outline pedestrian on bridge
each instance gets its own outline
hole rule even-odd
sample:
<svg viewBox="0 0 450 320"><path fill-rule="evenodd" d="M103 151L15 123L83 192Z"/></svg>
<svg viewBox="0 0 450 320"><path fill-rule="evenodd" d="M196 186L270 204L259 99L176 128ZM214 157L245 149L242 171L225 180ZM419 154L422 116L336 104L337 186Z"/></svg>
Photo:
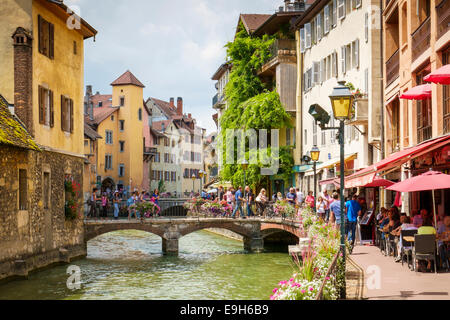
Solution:
<svg viewBox="0 0 450 320"><path fill-rule="evenodd" d="M118 191L116 191L114 195L113 201L114 209L114 219L117 220L118 220L119 216L119 210L120 196Z"/></svg>
<svg viewBox="0 0 450 320"><path fill-rule="evenodd" d="M235 195L235 202L236 204L233 213L232 218L235 219L236 217L236 213L239 209L241 217L241 218L245 218L244 211L243 213L242 203L245 202L242 191L242 187L240 186L238 189L238 190Z"/></svg>

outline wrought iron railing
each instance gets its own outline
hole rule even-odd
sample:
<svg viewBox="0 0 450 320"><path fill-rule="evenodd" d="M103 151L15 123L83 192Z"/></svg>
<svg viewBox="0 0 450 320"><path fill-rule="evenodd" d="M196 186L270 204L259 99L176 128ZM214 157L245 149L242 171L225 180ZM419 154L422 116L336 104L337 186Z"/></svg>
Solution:
<svg viewBox="0 0 450 320"><path fill-rule="evenodd" d="M411 35L412 39L412 59L415 60L424 52L430 47L431 29L431 21L429 16Z"/></svg>
<svg viewBox="0 0 450 320"><path fill-rule="evenodd" d="M399 65L400 67L399 58L399 50L397 50L389 59L386 63L386 86L388 86L395 80L399 77Z"/></svg>
<svg viewBox="0 0 450 320"><path fill-rule="evenodd" d="M443 36L450 28L450 0L444 0L436 7L437 19L437 38L439 38Z"/></svg>

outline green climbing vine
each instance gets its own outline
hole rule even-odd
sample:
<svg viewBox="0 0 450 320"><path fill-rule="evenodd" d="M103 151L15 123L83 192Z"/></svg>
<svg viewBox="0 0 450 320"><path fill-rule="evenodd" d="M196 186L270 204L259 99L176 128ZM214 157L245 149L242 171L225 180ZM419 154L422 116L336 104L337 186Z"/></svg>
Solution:
<svg viewBox="0 0 450 320"><path fill-rule="evenodd" d="M275 84L270 82L263 82L257 74L264 64L272 58L270 49L277 37L285 36L283 32L273 36L251 37L241 24L234 40L226 45L229 62L233 65L225 91L228 103L228 108L221 117L222 141L226 142L226 133L228 129L256 130L267 129L270 134L270 129L277 129L290 128L292 119L282 106L279 96L275 89ZM280 161L280 168L278 172L286 181L292 174L294 162L292 155L292 147L280 147L278 159L271 159ZM225 164L221 172L222 180L230 181L235 185L242 185L244 181L244 173L240 164ZM250 165L246 173L246 181L248 185L257 186L266 181L267 177L261 175L261 168L268 166L262 164L258 153L258 163ZM255 151L259 153L266 152L269 157L271 156L271 148L270 139L268 139L269 144L266 149ZM247 160L251 152L256 150L249 150L249 146L246 142L245 150ZM226 143L223 143L223 159L226 160Z"/></svg>

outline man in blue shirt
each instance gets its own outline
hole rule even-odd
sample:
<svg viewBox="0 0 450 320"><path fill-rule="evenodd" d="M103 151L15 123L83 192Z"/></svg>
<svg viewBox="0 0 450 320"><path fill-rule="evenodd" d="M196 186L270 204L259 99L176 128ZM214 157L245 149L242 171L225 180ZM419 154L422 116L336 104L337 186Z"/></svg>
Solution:
<svg viewBox="0 0 450 320"><path fill-rule="evenodd" d="M361 207L357 201L358 197L357 194L353 195L352 200L346 201L347 217L346 232L348 236L348 241L351 242L352 247L352 249L355 243L355 236L358 216L361 214Z"/></svg>
<svg viewBox="0 0 450 320"><path fill-rule="evenodd" d="M234 220L236 216L236 213L239 209L241 217L241 218L245 218L244 213L242 207L242 202L245 201L243 197L242 188L243 187L239 187L237 192L235 193L236 205L233 212L232 217Z"/></svg>
<svg viewBox="0 0 450 320"><path fill-rule="evenodd" d="M335 200L330 204L330 211L332 215L331 217L334 217L334 220L336 225L338 229L340 229L341 221L341 202L339 198L339 194L338 193L334 193L331 197Z"/></svg>

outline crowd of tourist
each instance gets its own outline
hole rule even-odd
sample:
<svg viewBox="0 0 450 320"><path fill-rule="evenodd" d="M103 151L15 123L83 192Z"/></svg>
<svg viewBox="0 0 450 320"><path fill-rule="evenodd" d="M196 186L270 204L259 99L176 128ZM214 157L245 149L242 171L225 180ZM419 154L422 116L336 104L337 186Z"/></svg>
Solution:
<svg viewBox="0 0 450 320"><path fill-rule="evenodd" d="M115 220L119 219L121 208L125 208L128 214L128 220L130 220L134 217L136 219L141 219L140 214L138 210L136 210L136 204L144 202L152 202L159 206L160 193L158 189L156 189L151 193L145 190L140 191L136 190L127 197L128 193L126 190L116 190L114 193L107 189L101 192L96 188L94 188L88 201L89 211L86 217L89 218L98 218L105 221L108 217L108 210L113 207L113 215Z"/></svg>
<svg viewBox="0 0 450 320"><path fill-rule="evenodd" d="M449 269L450 267L450 256L449 252L450 246L450 216L446 216L442 211L436 219L436 224L432 213L425 209L412 211L410 217L405 213L400 213L398 207L394 206L389 211L385 208L381 208L379 215L377 217L377 223L379 228L380 242L381 249L386 251L389 245L394 244L394 250L388 250L390 254L395 255L395 262L401 262L404 257L402 254L405 248L403 244L404 241L401 236L401 232L407 230L414 230L417 235L435 235L437 242L437 248L439 260L439 267ZM419 260L417 267L419 271L432 272L432 260ZM411 250L411 247L406 248Z"/></svg>

